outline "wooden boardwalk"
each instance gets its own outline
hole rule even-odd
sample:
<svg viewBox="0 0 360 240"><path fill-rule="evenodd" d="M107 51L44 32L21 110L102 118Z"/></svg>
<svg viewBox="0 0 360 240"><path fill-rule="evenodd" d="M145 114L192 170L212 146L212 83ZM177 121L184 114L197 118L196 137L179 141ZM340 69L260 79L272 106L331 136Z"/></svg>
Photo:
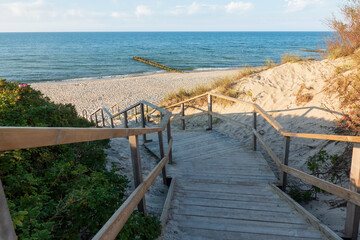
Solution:
<svg viewBox="0 0 360 240"><path fill-rule="evenodd" d="M173 133L173 165L167 165L168 176L176 177L174 194L171 204L167 226L163 239L280 239L327 239L324 234L315 228L271 187L269 183L278 181L260 152L256 152L244 147L237 141L215 131L207 131L205 132L181 132ZM159 148L155 140L151 143L147 143L147 147L155 151Z"/></svg>

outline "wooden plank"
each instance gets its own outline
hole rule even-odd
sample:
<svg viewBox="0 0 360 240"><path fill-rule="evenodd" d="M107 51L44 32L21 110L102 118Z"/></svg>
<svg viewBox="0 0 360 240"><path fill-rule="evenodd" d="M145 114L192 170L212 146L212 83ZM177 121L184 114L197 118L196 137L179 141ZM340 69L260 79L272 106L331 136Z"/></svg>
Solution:
<svg viewBox="0 0 360 240"><path fill-rule="evenodd" d="M282 165L281 170L297 178L298 178L307 183L315 186L318 187L323 190L341 198L345 200L353 203L359 206L360 206L360 194L352 191L350 190L336 185L308 174L296 169L292 168L288 166Z"/></svg>
<svg viewBox="0 0 360 240"><path fill-rule="evenodd" d="M181 104L181 117L184 117L185 115L185 105L183 104ZM182 119L182 130L185 130L185 119Z"/></svg>
<svg viewBox="0 0 360 240"><path fill-rule="evenodd" d="M111 217L93 238L94 240L103 239L101 240L115 239L136 207L157 177L162 169L165 165L168 159L169 151L168 151L165 158L162 159L150 173L146 178L131 194L127 199L121 206ZM173 140L172 139L169 145L171 150Z"/></svg>
<svg viewBox="0 0 360 240"><path fill-rule="evenodd" d="M163 138L163 134L162 132L158 132L159 151L160 155L160 159L164 158L164 151ZM167 185L167 181L166 166L162 169L163 182L166 186Z"/></svg>
<svg viewBox="0 0 360 240"><path fill-rule="evenodd" d="M302 218L300 218L297 212L285 213L278 213L274 214L274 212L260 211L251 211L242 209L224 208L218 208L203 206L191 206L181 206L174 211L178 215L192 216L221 218L230 219L250 221L267 222L281 223L302 224L304 225L308 223Z"/></svg>
<svg viewBox="0 0 360 240"><path fill-rule="evenodd" d="M166 226L166 225L168 217L168 213L169 213L170 206L174 193L176 181L176 177L175 177L171 179L171 182L164 205L162 213L160 219L160 221L162 225L162 232L160 238L161 240Z"/></svg>
<svg viewBox="0 0 360 240"><path fill-rule="evenodd" d="M171 122L168 122L167 127L167 137L169 145L170 145L170 142L172 138L171 133ZM168 149L170 150L169 155L169 164L172 164L173 161L172 156L172 149Z"/></svg>
<svg viewBox="0 0 360 240"><path fill-rule="evenodd" d="M289 156L290 144L290 137L284 137L284 144L283 155L282 164L284 165L288 165ZM286 191L287 183L287 173L286 173L282 171L280 177L280 183L283 191Z"/></svg>
<svg viewBox="0 0 360 240"><path fill-rule="evenodd" d="M139 147L138 136L129 136L130 151L131 155L133 169L133 173L135 188L137 188L143 181L142 171L140 153ZM147 215L146 206L145 195L138 205L138 211L142 212L145 216Z"/></svg>
<svg viewBox="0 0 360 240"><path fill-rule="evenodd" d="M226 231L222 230L204 229L200 228L196 227L181 227L183 239L200 240L222 240L237 239L235 240L243 239L266 240L314 240L325 239L321 237L308 237L286 236L274 235L266 233L248 233L233 231L226 230Z"/></svg>
<svg viewBox="0 0 360 240"><path fill-rule="evenodd" d="M207 130L212 130L212 114L211 116L212 108L212 97L209 93L208 98L208 126Z"/></svg>
<svg viewBox="0 0 360 240"><path fill-rule="evenodd" d="M255 233L264 234L285 236L310 237L322 237L321 233L313 229L309 225L305 224L278 223L272 222L265 222L249 221L233 219L229 219L209 217L188 216L176 215L174 216L181 221L179 221L180 227L190 227L195 228L215 230L232 231L248 233Z"/></svg>
<svg viewBox="0 0 360 240"><path fill-rule="evenodd" d="M347 206L346 219L345 223L344 236L346 238L350 238L354 240L358 240L358 235L360 216L360 207L355 205L352 203L348 203ZM352 157L350 174L349 189L350 190L358 193L360 190L360 144L354 144L353 149Z"/></svg>
<svg viewBox="0 0 360 240"><path fill-rule="evenodd" d="M317 229L321 231L328 239L333 240L341 240L343 239L336 234L329 228L325 225L320 222L320 220L319 220L305 209L298 203L291 198L285 193L278 188L278 187L273 184L269 184L272 188L280 197L286 201L300 213L306 219Z"/></svg>
<svg viewBox="0 0 360 240"><path fill-rule="evenodd" d="M253 128L256 132L257 130L257 114L255 110L253 113ZM253 132L253 142L252 147L253 151L256 151L257 149L257 139L255 134Z"/></svg>
<svg viewBox="0 0 360 240"><path fill-rule="evenodd" d="M8 207L7 202L3 188L1 180L0 181L0 239L9 240L15 240L17 239L13 224Z"/></svg>
<svg viewBox="0 0 360 240"><path fill-rule="evenodd" d="M315 139L321 140L325 140L340 141L347 142L360 143L360 137L358 136L354 136L338 135L334 135L318 134L300 133L296 133L282 132L283 137L284 136L300 138Z"/></svg>
<svg viewBox="0 0 360 240"><path fill-rule="evenodd" d="M130 128L126 129L122 128L109 129L103 128L56 128L34 127L0 127L0 151L47 146L81 142L85 142L105 139L125 137L132 135L138 135L157 132L162 130L162 128L152 128L142 129Z"/></svg>

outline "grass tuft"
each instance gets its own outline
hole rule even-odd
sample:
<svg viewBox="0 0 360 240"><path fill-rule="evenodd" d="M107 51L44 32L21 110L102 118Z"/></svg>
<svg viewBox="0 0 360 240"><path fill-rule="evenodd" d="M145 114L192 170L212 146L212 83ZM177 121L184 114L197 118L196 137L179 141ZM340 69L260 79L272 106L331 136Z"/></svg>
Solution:
<svg viewBox="0 0 360 240"><path fill-rule="evenodd" d="M255 73L262 71L262 69L254 69L250 67L245 67L247 68L242 69L238 74L232 77L226 77L215 81L208 85L200 85L194 88L187 90L183 88L180 89L176 92L170 93L161 101L160 106L168 106L185 100L205 93L214 90L216 90L217 93L225 95L230 97L237 98L243 94L234 88L234 87L238 81L245 77L247 77ZM225 100L219 101L221 100L216 100L215 102L223 104L230 104L230 102ZM196 102L202 104L206 102L206 98L202 99L198 99Z"/></svg>
<svg viewBox="0 0 360 240"><path fill-rule="evenodd" d="M304 60L303 58L299 57L299 55L298 54L286 53L287 54L282 55L281 60L281 64L290 63L288 62L293 63L298 62Z"/></svg>

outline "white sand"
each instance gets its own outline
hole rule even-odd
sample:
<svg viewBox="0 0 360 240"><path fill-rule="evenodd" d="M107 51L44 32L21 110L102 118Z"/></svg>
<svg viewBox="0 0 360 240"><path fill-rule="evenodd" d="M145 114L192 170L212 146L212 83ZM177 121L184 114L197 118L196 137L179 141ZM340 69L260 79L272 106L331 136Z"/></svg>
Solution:
<svg viewBox="0 0 360 240"><path fill-rule="evenodd" d="M189 89L200 84L209 84L216 79L237 73L240 70L226 70L224 71L211 71L201 72L179 73L168 73L140 76L129 77L118 79L97 80L72 82L56 82L31 84L31 86L36 89L41 91L53 101L57 103L70 103L74 104L79 112L85 109L91 112L100 107L104 107L108 108L117 103L124 107L135 103L141 100L146 100L153 103L159 103L169 92L174 92L181 88Z"/></svg>
<svg viewBox="0 0 360 240"><path fill-rule="evenodd" d="M344 60L323 60L285 64L262 72L243 79L237 83L236 88L243 93L242 98L248 101L254 101L273 116L282 124L287 131L294 132L333 134L336 127L334 120L340 116L339 102L337 96L329 97L323 90L326 84L325 80L332 77L336 67L344 64ZM196 72L183 74L179 73L168 73L155 75L132 77L120 79L62 83L32 84L34 88L40 90L54 101L60 103L73 103L78 110L86 109L91 111L99 107L109 107L116 102L122 105L127 106L140 100L145 99L156 104L169 93L181 88L191 88L197 85L210 82L221 77L236 74L237 70L228 71ZM345 149L345 143L316 140L298 139L292 138L291 143L289 165L307 172L306 160L320 150L325 150L330 154L342 154ZM338 208L332 209L330 204L334 198L325 194L320 196L319 200L307 204L306 208L331 228L339 233L343 229L345 214L344 208ZM263 118L258 117L258 129L263 135L264 140L280 159L283 147L283 137L274 130ZM252 109L237 104L229 107L214 106L214 110L232 117L248 124L252 124ZM250 146L251 140L251 134L243 129L234 127L221 121L214 125L216 129L242 141ZM312 94L314 98L308 103L296 104L296 96L302 84L312 88L303 92ZM202 125L199 121L205 122L206 117L188 123L188 127ZM270 158L264 154L274 170L277 170ZM336 110L331 113L326 109Z"/></svg>

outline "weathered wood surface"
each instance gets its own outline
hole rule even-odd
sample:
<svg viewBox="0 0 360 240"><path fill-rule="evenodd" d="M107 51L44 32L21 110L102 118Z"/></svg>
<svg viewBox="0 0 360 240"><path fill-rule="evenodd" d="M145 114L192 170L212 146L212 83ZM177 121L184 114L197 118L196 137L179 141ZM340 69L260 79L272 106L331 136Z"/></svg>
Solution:
<svg viewBox="0 0 360 240"><path fill-rule="evenodd" d="M278 181L268 166L261 153L245 148L242 144L215 131L177 133L173 134L174 141L173 150L173 165L168 165L167 172L169 176L176 177L176 181L173 199L169 213L168 223L163 239L328 239L325 235L314 227L299 213L274 191L268 183ZM146 144L149 149L158 149L158 143L154 142ZM167 149L166 143L163 148Z"/></svg>

